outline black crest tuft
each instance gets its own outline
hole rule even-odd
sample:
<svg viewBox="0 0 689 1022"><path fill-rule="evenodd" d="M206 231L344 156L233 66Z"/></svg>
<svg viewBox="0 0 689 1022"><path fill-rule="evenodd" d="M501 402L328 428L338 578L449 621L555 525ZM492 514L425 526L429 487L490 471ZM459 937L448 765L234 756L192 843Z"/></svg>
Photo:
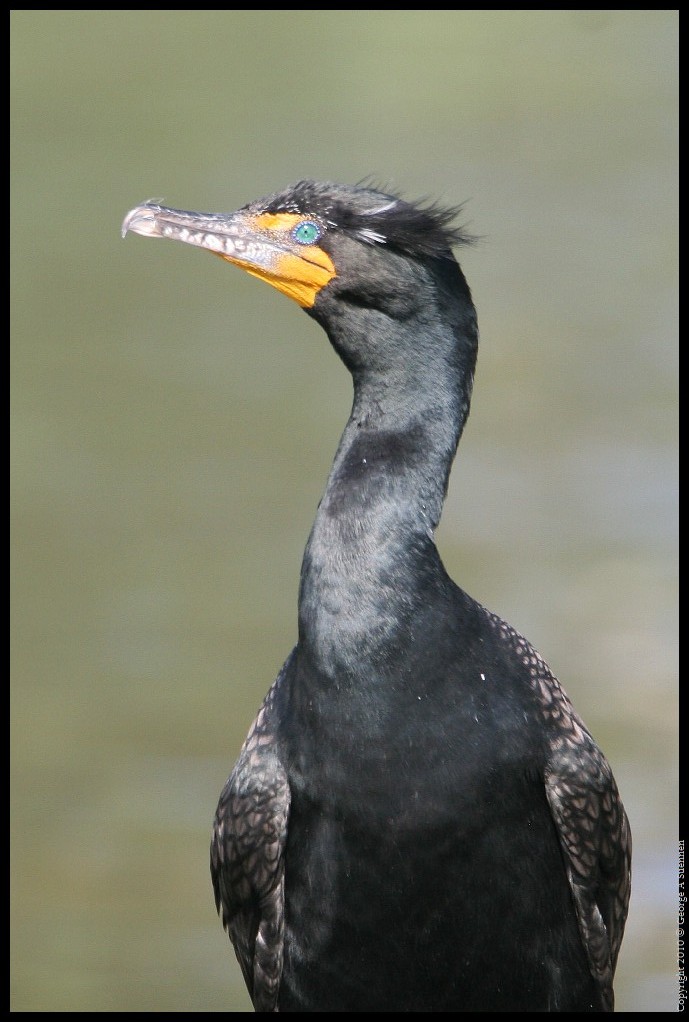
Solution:
<svg viewBox="0 0 689 1022"><path fill-rule="evenodd" d="M367 244L383 244L411 256L422 256L434 258L448 258L453 246L470 244L477 240L456 222L462 210L462 205L450 207L424 201L410 202L393 192L388 192L363 184L352 186L303 180L296 184L247 207L254 211L296 213L317 218L327 227L339 229Z"/></svg>

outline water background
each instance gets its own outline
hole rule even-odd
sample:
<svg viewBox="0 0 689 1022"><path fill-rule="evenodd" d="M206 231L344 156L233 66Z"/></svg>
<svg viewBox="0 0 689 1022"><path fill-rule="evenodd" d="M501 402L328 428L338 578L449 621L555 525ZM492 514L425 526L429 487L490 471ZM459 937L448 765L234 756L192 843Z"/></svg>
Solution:
<svg viewBox="0 0 689 1022"><path fill-rule="evenodd" d="M621 1011L676 1011L677 841L677 11L11 11L11 429L12 1011L248 1011L250 1001L214 910L207 865L210 822L219 793L256 709L295 639L297 585L301 554L351 400L350 380L317 325L276 291L193 248L119 234L128 209L153 196L181 208L226 211L305 176L353 183L368 175L411 196L465 204L465 220L482 241L461 257L478 308L481 342L472 413L457 458L438 542L456 582L523 632L550 662L613 765L635 834L633 897L616 982Z"/></svg>

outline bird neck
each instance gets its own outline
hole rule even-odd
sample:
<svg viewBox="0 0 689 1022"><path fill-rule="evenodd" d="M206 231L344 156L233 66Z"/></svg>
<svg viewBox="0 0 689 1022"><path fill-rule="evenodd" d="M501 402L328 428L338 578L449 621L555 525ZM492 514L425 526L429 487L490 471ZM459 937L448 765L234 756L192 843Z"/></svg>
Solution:
<svg viewBox="0 0 689 1022"><path fill-rule="evenodd" d="M469 396L461 388L437 385L425 392L411 373L406 380L398 376L392 388L390 374L353 373L355 389L352 412L343 433L306 548L302 568L299 605L300 644L316 662L323 674L342 676L354 665L385 660L391 646L399 647L399 635L408 631L419 600L427 603L447 581L433 538L441 513L451 466L468 408Z"/></svg>

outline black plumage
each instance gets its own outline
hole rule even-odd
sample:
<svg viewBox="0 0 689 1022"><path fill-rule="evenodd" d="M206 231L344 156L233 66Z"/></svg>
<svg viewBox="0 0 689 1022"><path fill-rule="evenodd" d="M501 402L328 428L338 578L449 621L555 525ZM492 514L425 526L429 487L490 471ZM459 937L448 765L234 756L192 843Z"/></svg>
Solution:
<svg viewBox="0 0 689 1022"><path fill-rule="evenodd" d="M290 295L320 324L354 379L353 404L305 551L299 591L298 640L267 695L219 800L210 848L214 895L257 1011L613 1011L613 978L629 900L631 842L628 822L608 763L541 656L512 627L474 601L448 577L434 542L453 459L469 408L479 336L471 293L451 249L467 240L453 224L456 211L410 203L376 190L305 181L229 214L194 214L148 203L129 212L123 229L205 247Z"/></svg>

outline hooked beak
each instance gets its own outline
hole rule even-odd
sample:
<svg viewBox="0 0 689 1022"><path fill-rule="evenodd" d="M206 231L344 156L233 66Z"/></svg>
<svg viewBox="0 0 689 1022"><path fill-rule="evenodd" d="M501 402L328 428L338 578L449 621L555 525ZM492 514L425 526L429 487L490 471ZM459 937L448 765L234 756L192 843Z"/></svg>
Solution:
<svg viewBox="0 0 689 1022"><path fill-rule="evenodd" d="M153 200L131 209L123 221L122 237L131 232L150 237L167 238L205 249L267 282L289 296L304 308L312 307L320 290L336 276L335 268L329 255L320 246L298 244L293 235L294 228L305 218L293 213L254 213L247 209L227 214L215 214L185 211L163 206Z"/></svg>

